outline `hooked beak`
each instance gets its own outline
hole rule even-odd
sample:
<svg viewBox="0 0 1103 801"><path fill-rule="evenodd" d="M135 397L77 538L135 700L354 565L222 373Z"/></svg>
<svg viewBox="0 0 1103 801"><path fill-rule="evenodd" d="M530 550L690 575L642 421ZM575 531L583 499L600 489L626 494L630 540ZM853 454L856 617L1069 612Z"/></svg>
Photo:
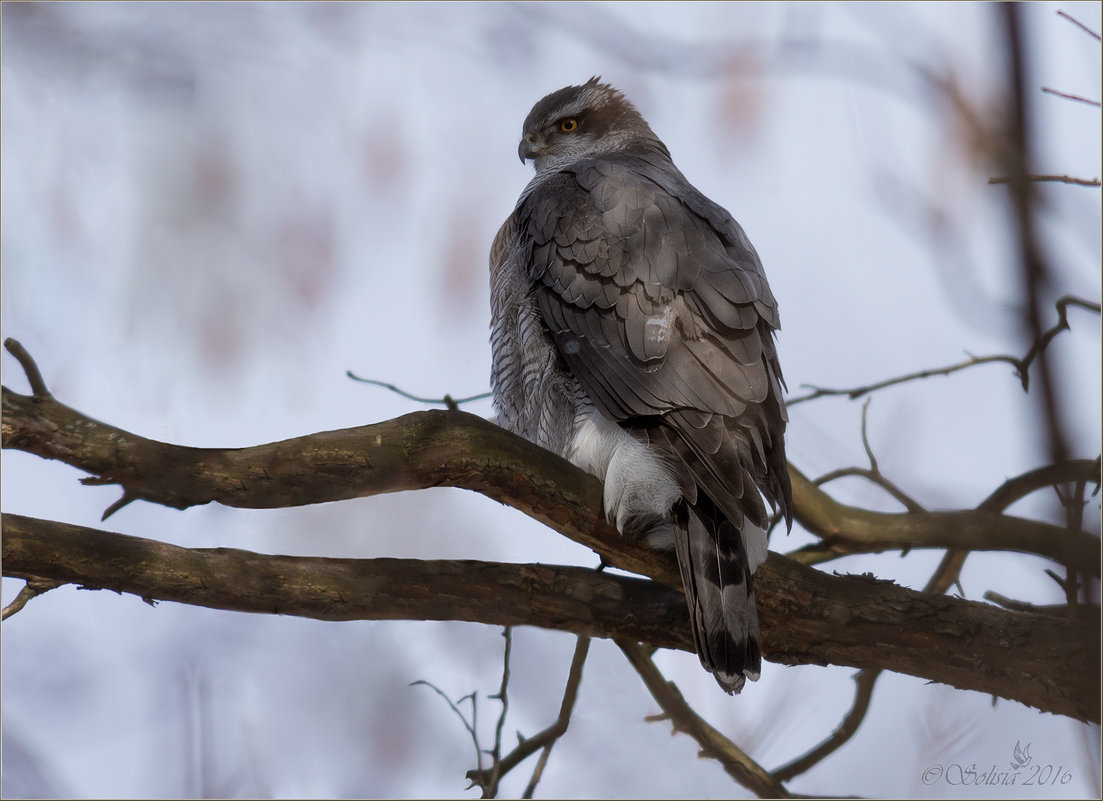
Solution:
<svg viewBox="0 0 1103 801"><path fill-rule="evenodd" d="M544 143L531 133L526 133L522 139L518 148L518 155L522 163L529 159L535 159L544 148Z"/></svg>

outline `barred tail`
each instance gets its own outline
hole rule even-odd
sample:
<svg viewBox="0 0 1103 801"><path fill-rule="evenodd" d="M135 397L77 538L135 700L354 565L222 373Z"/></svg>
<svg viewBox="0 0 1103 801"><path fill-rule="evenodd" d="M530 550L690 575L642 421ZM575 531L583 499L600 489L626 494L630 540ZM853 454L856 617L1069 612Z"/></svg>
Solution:
<svg viewBox="0 0 1103 801"><path fill-rule="evenodd" d="M748 522L746 537L703 496L699 496L698 503L687 507L674 526L675 547L688 605L693 638L702 665L713 674L722 688L730 694L740 692L747 678L758 680L761 667L760 634L751 578L753 571L765 556L765 534Z"/></svg>

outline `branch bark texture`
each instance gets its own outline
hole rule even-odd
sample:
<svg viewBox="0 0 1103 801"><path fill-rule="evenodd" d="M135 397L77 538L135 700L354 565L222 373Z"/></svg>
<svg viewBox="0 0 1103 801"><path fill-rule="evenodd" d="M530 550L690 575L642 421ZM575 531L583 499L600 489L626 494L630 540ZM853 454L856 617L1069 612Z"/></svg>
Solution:
<svg viewBox="0 0 1103 801"><path fill-rule="evenodd" d="M297 615L322 619L459 619L501 625L534 625L691 651L685 607L673 557L629 543L601 518L601 483L566 462L477 417L461 412L420 412L377 424L240 449L197 449L155 442L93 420L47 396L24 397L4 388L3 445L60 460L92 473L94 483L121 483L127 496L179 508L212 501L249 508L301 505L432 486L455 486L474 490L515 507L598 552L609 563L657 581L608 575L580 568L457 561L353 560L269 556L233 549L187 549L104 531L5 514L2 569L7 576L117 590L144 597L240 611ZM917 592L867 577L832 576L773 553L754 577L767 659L786 664L835 664L892 670L1016 700L1039 709L1099 722L1099 636L1098 627ZM856 518L853 510L836 503L794 470L798 517L823 530ZM955 514L885 515L857 510L879 542L895 542L891 527L916 517L932 532Z"/></svg>
<svg viewBox="0 0 1103 801"><path fill-rule="evenodd" d="M6 576L129 593L147 600L165 600L236 611L292 615L327 620L379 619L460 620L497 625L533 625L587 635L640 641L662 647L693 651L682 593L657 582L562 566L498 564L461 560L342 559L271 556L235 549L190 549L95 529L7 514L3 518L3 569ZM885 581L853 576L830 576L773 553L755 576L766 658L784 664L834 664L887 669L1008 698L1052 712L1099 721L1098 627L1003 609L994 606L915 592Z"/></svg>
<svg viewBox="0 0 1103 801"><path fill-rule="evenodd" d="M89 483L119 483L128 497L181 509L214 501L231 507L270 508L312 504L436 486L452 486L476 491L522 511L592 549L615 565L680 587L679 573L668 559L657 565L649 550L626 543L601 516L601 482L562 459L474 415L458 411L423 411L367 426L331 431L245 448L222 449L186 447L150 440L94 420L48 396L24 396L3 388L3 445L67 463L94 475ZM791 465L796 520L840 553L896 549L961 547L971 550L1009 550L1042 555L1099 577L1101 553L1099 537L1031 520L980 510L898 514L869 511L838 503ZM1074 463L1088 481L1098 481L1098 472L1090 462Z"/></svg>

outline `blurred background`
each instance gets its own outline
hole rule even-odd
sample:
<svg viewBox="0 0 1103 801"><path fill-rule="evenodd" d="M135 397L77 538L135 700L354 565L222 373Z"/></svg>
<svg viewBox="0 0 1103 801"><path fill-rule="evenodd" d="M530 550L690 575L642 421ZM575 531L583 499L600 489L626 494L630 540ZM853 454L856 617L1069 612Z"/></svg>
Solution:
<svg viewBox="0 0 1103 801"><path fill-rule="evenodd" d="M24 343L59 401L142 436L191 446L235 447L383 420L423 407L394 393L348 380L346 369L427 397L476 395L489 389L487 250L532 172L515 157L523 118L543 94L598 74L625 92L665 142L688 179L739 219L759 251L781 308L780 358L793 397L813 386L853 387L983 354L1027 351L1008 187L987 184L998 171L989 134L1003 120L1007 58L995 3L99 3L5 3L2 8L2 335ZM491 743L504 642L499 629L467 623L325 622L214 611L66 587L43 595L2 625L2 790L5 797L464 797L475 750L460 722L420 678L456 698L477 690L481 743ZM1099 796L1099 728L902 675L881 676L866 721L849 744L788 787L804 794L958 797ZM594 553L473 492L439 489L295 509L254 511L207 506L181 512L135 502L101 527L182 545L317 556L443 558L596 565ZM928 508L971 508L1005 480L1048 461L1036 405L1008 366L993 364L876 393L868 410L868 439L884 473ZM747 794L689 740L649 721L658 707L612 642L594 641L570 730L553 752L536 795L566 797L703 797ZM661 652L655 659L698 711L768 769L798 757L833 731L853 702L853 669L765 665L762 680L731 700L690 654ZM1044 87L1099 100L1100 43L1057 13L1060 9L1099 32L1099 3L1024 4L1036 172L1100 177L1100 109L1040 91ZM1100 189L1044 183L1039 224L1056 296L1100 297ZM75 469L5 450L2 463L3 511L97 527L119 488L81 486ZM554 720L574 647L571 634L515 629L506 748ZM1051 345L1072 457L1095 458L1100 448L1100 318L1072 308L1071 329ZM809 476L867 462L861 439L861 402L829 398L791 407L789 459ZM1041 558L974 553L962 573L963 596L978 601L986 590L1044 605L1064 600ZM1059 786L963 787L922 781L929 765L1006 769L1016 743L1030 744L1035 762L1066 768L1073 779ZM824 569L877 575L922 588L941 558L940 552L842 558ZM893 512L901 507L873 485L849 479L828 486L840 501ZM5 353L0 359L5 387L28 392L20 367ZM813 540L797 528L770 543L783 553ZM503 781L502 795L520 795L530 776L523 766ZM1051 499L1027 499L1011 512L1048 514ZM1098 497L1086 510L1085 529L1099 530ZM3 580L4 604L23 582ZM464 408L490 416L488 400Z"/></svg>

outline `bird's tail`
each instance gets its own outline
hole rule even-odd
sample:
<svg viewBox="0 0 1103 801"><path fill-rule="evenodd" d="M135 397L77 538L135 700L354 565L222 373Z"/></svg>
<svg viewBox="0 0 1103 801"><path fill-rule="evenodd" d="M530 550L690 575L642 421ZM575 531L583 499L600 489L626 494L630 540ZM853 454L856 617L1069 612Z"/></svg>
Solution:
<svg viewBox="0 0 1103 801"><path fill-rule="evenodd" d="M765 558L765 533L747 521L742 533L704 497L699 497L699 503L684 507L685 512L674 526L675 547L688 605L694 643L702 665L713 674L720 685L728 694L739 693L747 678L757 681L761 667L761 648L759 627L751 577L755 568Z"/></svg>

